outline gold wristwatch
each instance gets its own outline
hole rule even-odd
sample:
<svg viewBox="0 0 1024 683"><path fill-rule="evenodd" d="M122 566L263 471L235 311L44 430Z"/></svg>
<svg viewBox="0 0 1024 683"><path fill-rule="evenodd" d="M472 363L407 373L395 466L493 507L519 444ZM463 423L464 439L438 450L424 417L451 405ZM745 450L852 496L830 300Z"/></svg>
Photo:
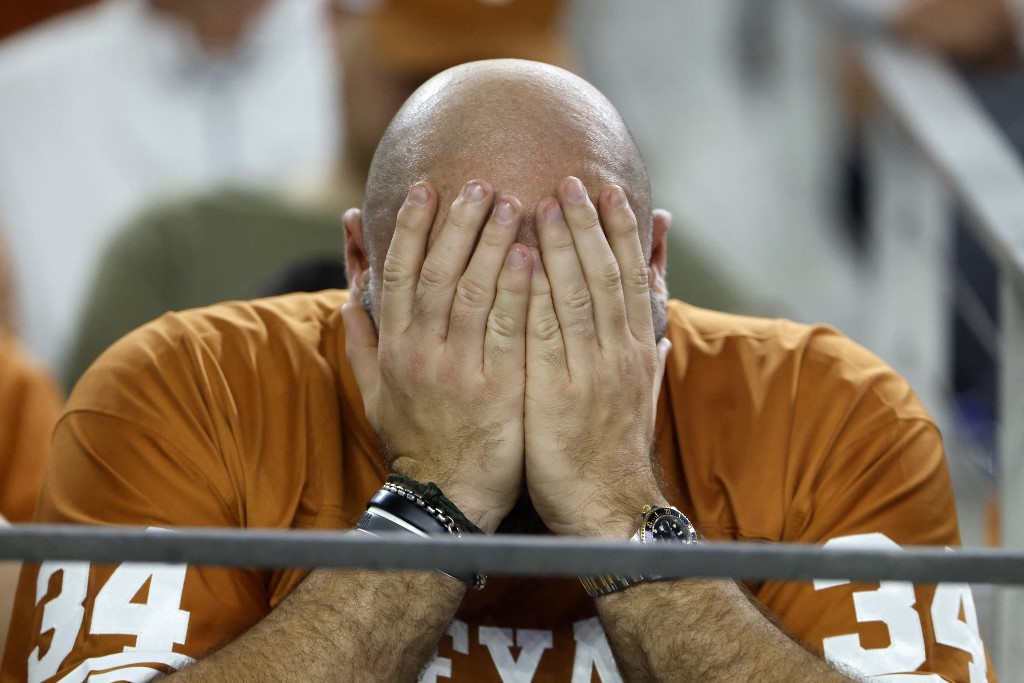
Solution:
<svg viewBox="0 0 1024 683"><path fill-rule="evenodd" d="M697 542L697 532L684 514L674 507L645 505L641 511L637 532L630 538L628 542L644 544L666 542L692 544ZM636 583L659 580L664 577L652 575L623 576L619 575L600 575L580 577L582 585L591 597L595 597L620 590Z"/></svg>

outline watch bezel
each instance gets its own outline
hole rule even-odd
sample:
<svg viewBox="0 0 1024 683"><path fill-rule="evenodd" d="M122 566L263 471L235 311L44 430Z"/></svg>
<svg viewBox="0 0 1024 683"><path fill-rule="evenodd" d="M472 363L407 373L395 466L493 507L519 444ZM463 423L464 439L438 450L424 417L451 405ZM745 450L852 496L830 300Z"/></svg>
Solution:
<svg viewBox="0 0 1024 683"><path fill-rule="evenodd" d="M641 543L675 542L688 544L697 542L697 534L694 526L684 514L673 506L656 506L646 505L641 514L641 521L638 531L639 539ZM655 527L658 521L665 517L670 517L681 525L685 531L685 537L676 536L669 538L658 537Z"/></svg>

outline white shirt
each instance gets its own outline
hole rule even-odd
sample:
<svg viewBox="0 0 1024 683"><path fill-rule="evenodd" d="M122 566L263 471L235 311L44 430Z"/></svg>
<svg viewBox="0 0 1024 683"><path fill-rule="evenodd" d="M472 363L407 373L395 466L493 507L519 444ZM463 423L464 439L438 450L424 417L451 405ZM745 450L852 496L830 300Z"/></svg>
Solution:
<svg viewBox="0 0 1024 683"><path fill-rule="evenodd" d="M206 56L185 27L151 11L144 0L108 0L59 19L0 44L0 226L9 242L21 334L29 347L55 370L60 366L98 255L117 226L160 194L182 192L228 182L269 184L308 168L331 166L338 146L337 77L322 0L275 0L231 56Z"/></svg>

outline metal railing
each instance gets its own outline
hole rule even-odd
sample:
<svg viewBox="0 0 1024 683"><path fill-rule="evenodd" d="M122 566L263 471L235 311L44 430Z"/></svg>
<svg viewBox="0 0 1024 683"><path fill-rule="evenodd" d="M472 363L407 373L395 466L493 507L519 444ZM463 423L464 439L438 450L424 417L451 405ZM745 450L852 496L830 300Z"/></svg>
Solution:
<svg viewBox="0 0 1024 683"><path fill-rule="evenodd" d="M829 0L824 3L855 48L885 107L898 124L894 139L919 156L947 195L913 196L902 201L931 202L930 218L909 226L906 211L875 211L874 230L890 239L890 255L883 254L880 276L890 288L889 295L899 299L905 320L893 323L904 328L889 335L895 344L910 343L919 365L911 367L911 384L923 387L924 403L948 390L948 327L953 281L949 258L953 220L949 198L969 216L967 226L999 267L999 331L993 343L999 373L998 482L1001 504L1001 539L1005 549L1024 549L1024 165L958 74L940 60L893 41L860 2ZM1019 652L1024 643L1024 590L1006 590L998 604L998 631L988 638L999 671L1020 671ZM920 340L931 347L921 349Z"/></svg>
<svg viewBox="0 0 1024 683"><path fill-rule="evenodd" d="M186 529L155 533L144 528L71 525L17 525L0 529L0 560L47 561L136 562L268 568L288 567L393 570L442 570L512 576L572 577L595 574L638 575L644 573L676 578L692 577L800 581L816 579L842 579L860 581L900 580L918 583L971 582L1024 586L1024 554L982 549L951 551L934 547L908 547L900 549L833 548L816 545L743 542L703 542L696 546L670 544L648 545L583 538L498 535L443 536L424 538L403 533L385 538L341 531Z"/></svg>

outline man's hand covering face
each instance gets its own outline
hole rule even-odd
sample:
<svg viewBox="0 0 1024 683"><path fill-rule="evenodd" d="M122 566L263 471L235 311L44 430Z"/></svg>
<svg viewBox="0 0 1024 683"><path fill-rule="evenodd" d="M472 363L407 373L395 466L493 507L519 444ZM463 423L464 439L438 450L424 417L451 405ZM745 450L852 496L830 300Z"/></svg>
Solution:
<svg viewBox="0 0 1024 683"><path fill-rule="evenodd" d="M469 519L486 531L493 531L518 499L523 475L523 413L525 382L525 328L533 257L527 247L514 243L522 216L521 204L513 197L501 197L492 211L493 191L485 181L470 181L456 199L434 243L427 249L428 236L437 210L437 193L426 181L413 187L398 214L396 228L384 265L377 340L370 318L361 306L352 302L344 308L348 354L364 400L367 417L386 445L390 468L420 481L436 483Z"/></svg>
<svg viewBox="0 0 1024 683"><path fill-rule="evenodd" d="M396 229L384 264L378 340L366 311L353 302L344 308L348 351L370 422L384 441L391 468L423 482L434 481L470 519L491 532L511 509L525 479L532 502L546 525L557 533L628 537L637 511L645 504L663 501L650 462L659 353L653 328L648 273L635 218L620 187L608 186L601 194L598 213L578 178L566 178L556 196L540 200L536 212L540 249L514 243L523 214L515 197L502 197L490 212L494 193L485 181L472 181L463 188L429 250L426 243L437 208L437 193L426 181L412 188L398 215Z"/></svg>

